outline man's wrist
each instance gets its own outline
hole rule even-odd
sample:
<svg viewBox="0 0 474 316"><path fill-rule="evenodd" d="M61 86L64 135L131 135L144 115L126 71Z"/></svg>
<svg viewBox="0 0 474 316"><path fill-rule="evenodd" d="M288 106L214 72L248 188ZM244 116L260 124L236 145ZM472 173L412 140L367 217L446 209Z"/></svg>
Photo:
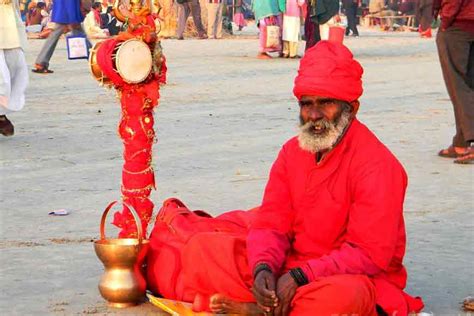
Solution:
<svg viewBox="0 0 474 316"><path fill-rule="evenodd" d="M253 272L253 276L254 278L262 271L269 271L267 272L273 273L273 272L269 265L265 263L261 263L257 264Z"/></svg>
<svg viewBox="0 0 474 316"><path fill-rule="evenodd" d="M303 286L309 283L309 281L306 275L301 268L294 268L289 271L290 276L292 277L298 286L298 287Z"/></svg>

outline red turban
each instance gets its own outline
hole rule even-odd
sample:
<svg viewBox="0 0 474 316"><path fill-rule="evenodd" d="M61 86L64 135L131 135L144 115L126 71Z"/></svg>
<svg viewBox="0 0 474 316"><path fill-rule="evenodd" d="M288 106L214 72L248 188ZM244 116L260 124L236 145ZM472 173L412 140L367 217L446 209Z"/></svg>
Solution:
<svg viewBox="0 0 474 316"><path fill-rule="evenodd" d="M327 97L350 102L356 100L361 96L363 91L361 78L363 73L361 65L354 59L352 54L349 49L340 43L325 41L321 41L307 51L301 60L293 91L294 94L299 101L303 95Z"/></svg>

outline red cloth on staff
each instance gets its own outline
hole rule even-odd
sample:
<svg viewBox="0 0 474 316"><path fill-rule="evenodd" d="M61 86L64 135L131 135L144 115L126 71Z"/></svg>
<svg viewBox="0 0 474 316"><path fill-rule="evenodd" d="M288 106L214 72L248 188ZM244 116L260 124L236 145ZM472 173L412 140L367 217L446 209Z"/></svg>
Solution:
<svg viewBox="0 0 474 316"><path fill-rule="evenodd" d="M258 211L250 213L247 221L242 220L242 226L251 224L247 234L240 232L208 232L198 233L188 240L180 251L180 269L179 278L161 278L165 285L176 289L172 298L192 302L196 300L201 308L207 308L210 295L221 293L237 301L250 302L255 301L250 291L252 283L251 273L257 263L268 263L278 276L294 267L301 267L309 277L311 283L299 289L292 303L292 315L321 315L344 314L375 315L375 304L379 305L390 315L406 316L410 311L420 311L423 306L421 299L411 297L403 292L407 276L403 263L406 240L403 215L403 203L407 180L404 169L390 152L363 124L355 119L341 141L320 163L316 163L314 155L301 149L296 138L289 140L282 148L272 168L262 204ZM149 259L149 286L159 290L160 286L151 275L159 275L160 261ZM166 232L154 229L151 239L150 259L160 248L153 248L154 239Z"/></svg>
<svg viewBox="0 0 474 316"><path fill-rule="evenodd" d="M361 65L354 59L350 50L341 43L337 43L328 41L321 41L305 52L305 56L301 60L293 92L297 99L301 99L302 95L328 97L349 102L356 100L361 96L363 91L361 78L363 73Z"/></svg>

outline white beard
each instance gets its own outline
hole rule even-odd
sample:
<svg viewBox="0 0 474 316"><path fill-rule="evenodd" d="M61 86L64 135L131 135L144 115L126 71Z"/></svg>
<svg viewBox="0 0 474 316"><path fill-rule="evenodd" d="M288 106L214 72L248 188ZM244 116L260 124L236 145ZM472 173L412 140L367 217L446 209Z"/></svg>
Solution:
<svg viewBox="0 0 474 316"><path fill-rule="evenodd" d="M299 126L300 130L298 136L299 146L304 150L314 153L331 149L338 141L343 134L351 119L351 113L348 111L343 111L340 116L337 122L330 122L324 119L314 122L309 121ZM321 135L313 134L313 127L315 126L323 127L327 130Z"/></svg>

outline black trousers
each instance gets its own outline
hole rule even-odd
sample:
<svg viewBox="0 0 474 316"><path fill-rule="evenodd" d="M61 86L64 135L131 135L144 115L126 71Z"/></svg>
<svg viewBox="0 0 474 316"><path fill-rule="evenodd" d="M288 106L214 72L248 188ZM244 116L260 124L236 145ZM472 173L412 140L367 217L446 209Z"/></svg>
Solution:
<svg viewBox="0 0 474 316"><path fill-rule="evenodd" d="M453 105L456 127L456 133L453 139L453 145L459 147L468 147L469 143L474 141L474 35L455 27L451 27L444 31L439 31L436 40L441 67L447 90Z"/></svg>
<svg viewBox="0 0 474 316"><path fill-rule="evenodd" d="M422 31L426 31L429 27L430 29L433 19L432 8L432 4L417 8L416 13L416 17Z"/></svg>
<svg viewBox="0 0 474 316"><path fill-rule="evenodd" d="M353 35L359 35L357 27L357 7L358 7L357 3L352 3L352 5L348 7L345 8L345 12L347 17L348 25L346 29L346 35L350 35L349 34L351 30Z"/></svg>

